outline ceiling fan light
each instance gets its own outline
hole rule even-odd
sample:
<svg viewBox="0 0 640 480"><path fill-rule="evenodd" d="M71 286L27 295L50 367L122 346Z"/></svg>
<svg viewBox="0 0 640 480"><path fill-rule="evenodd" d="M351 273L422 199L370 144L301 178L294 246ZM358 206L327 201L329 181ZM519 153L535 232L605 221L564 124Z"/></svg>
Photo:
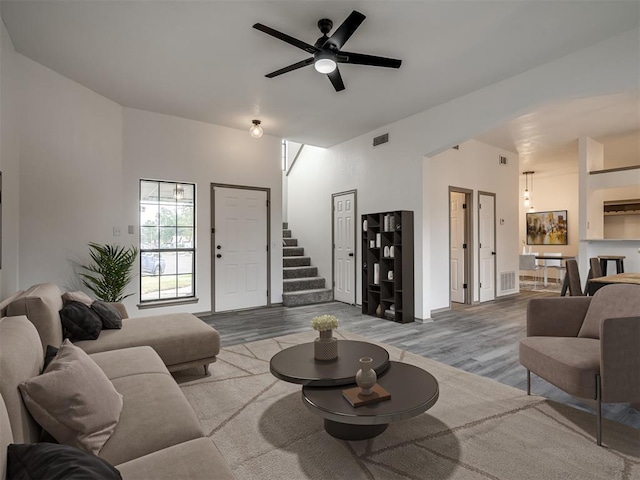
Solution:
<svg viewBox="0 0 640 480"><path fill-rule="evenodd" d="M249 132L252 138L261 138L263 134L263 130L261 126L260 125L261 121L259 120L252 120L253 125L250 127Z"/></svg>
<svg viewBox="0 0 640 480"><path fill-rule="evenodd" d="M337 65L336 61L332 58L326 57L318 57L315 61L314 66L316 70L320 73L324 74L328 74L332 72L336 69Z"/></svg>

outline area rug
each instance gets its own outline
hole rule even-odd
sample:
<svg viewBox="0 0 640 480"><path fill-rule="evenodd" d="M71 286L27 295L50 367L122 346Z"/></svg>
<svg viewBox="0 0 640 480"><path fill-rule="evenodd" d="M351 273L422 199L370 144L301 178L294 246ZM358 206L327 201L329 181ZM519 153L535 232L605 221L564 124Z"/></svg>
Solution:
<svg viewBox="0 0 640 480"><path fill-rule="evenodd" d="M392 359L416 365L431 372L440 384L440 397L435 406L421 415L391 424L383 434L371 440L351 442L335 439L324 432L322 419L307 409L301 402L301 387L278 380L269 373L269 359L280 350L299 343L313 341L315 331L227 347L222 350L208 377L191 376L186 372L176 377L183 391L195 410L204 430L222 452L238 479L244 480L287 479L376 479L385 480L408 479L497 479L630 480L640 478L640 431L619 423L603 420L603 447L597 447L594 440L595 420L593 415L534 396L527 396L525 392L383 344ZM365 340L361 337L339 329L335 334L344 339Z"/></svg>

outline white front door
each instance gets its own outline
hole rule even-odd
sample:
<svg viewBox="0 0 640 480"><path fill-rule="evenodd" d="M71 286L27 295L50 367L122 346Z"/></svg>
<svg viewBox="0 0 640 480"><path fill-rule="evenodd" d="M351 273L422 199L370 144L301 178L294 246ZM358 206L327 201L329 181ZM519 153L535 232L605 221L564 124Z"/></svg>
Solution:
<svg viewBox="0 0 640 480"><path fill-rule="evenodd" d="M496 268L495 231L495 195L485 194L479 194L479 256L480 260L479 269L479 279L480 285L479 302L485 302L495 299L495 272Z"/></svg>
<svg viewBox="0 0 640 480"><path fill-rule="evenodd" d="M355 192L347 193L333 196L333 223L334 265L334 300L350 304L356 304L355 293Z"/></svg>
<svg viewBox="0 0 640 480"><path fill-rule="evenodd" d="M268 253L267 226L267 192L263 190L232 188L214 186L213 200L214 204L214 230L212 234L214 281L215 296L214 301L214 311L218 312L263 306L267 306L267 257Z"/></svg>
<svg viewBox="0 0 640 480"><path fill-rule="evenodd" d="M464 285L466 281L465 276L465 252L464 248L465 238L465 216L464 212L465 194L460 192L450 192L450 276L451 280L450 289L451 302L465 303L465 292Z"/></svg>

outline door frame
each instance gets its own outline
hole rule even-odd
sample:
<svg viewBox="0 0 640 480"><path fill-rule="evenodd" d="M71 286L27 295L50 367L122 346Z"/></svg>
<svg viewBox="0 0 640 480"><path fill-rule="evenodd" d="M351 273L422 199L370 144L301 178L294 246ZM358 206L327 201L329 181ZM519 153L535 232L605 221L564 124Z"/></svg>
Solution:
<svg viewBox="0 0 640 480"><path fill-rule="evenodd" d="M241 185L217 183L212 182L210 185L210 208L211 212L210 221L210 245L211 279L211 314L215 313L215 252L215 187L234 189L260 191L266 192L267 204L267 216L266 220L267 226L266 238L267 242L267 266L266 264L267 272L267 307L271 307L271 295L272 291L271 284L271 188L267 187L258 187L245 185ZM265 308L263 307L252 307L248 309L257 308Z"/></svg>
<svg viewBox="0 0 640 480"><path fill-rule="evenodd" d="M449 265L449 307L451 308L452 304L451 297L451 221L451 192L460 193L465 195L465 202L467 205L464 216L465 236L465 241L467 245L464 257L464 273L467 284L464 304L473 305L473 277L472 273L473 257L472 226L473 198L474 190L460 187L449 186L448 193L448 216L449 222L448 239L449 253L448 251Z"/></svg>
<svg viewBox="0 0 640 480"><path fill-rule="evenodd" d="M494 246L493 246L495 254L493 255L494 270L493 281L494 301L497 297L497 238L496 219L497 197L496 193L478 190L478 250L480 243L480 204L481 206L480 197L482 195L493 197L493 224ZM478 255L478 275L480 280L481 266L481 258L479 253ZM478 292L478 303L481 303L481 299L480 290Z"/></svg>
<svg viewBox="0 0 640 480"><path fill-rule="evenodd" d="M353 193L354 197L354 220L353 225L354 233L353 237L354 241L353 251L354 255L354 274L353 303L350 305L356 305L357 299L357 284L358 286L357 271L358 256L357 247L358 243L357 238L357 225L359 221L357 210L357 189L354 189L331 194L331 248L332 256L331 254L332 284L331 289L335 299L335 244L334 240L335 232L334 224L335 220L334 202L335 198L339 196Z"/></svg>

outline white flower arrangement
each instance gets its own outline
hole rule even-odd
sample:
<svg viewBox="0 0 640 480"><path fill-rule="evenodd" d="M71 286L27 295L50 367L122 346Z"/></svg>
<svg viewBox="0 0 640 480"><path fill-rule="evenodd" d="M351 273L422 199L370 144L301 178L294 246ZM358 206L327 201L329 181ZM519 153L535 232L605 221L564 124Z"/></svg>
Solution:
<svg viewBox="0 0 640 480"><path fill-rule="evenodd" d="M338 326L338 320L335 316L331 315L323 315L312 318L312 326L314 330L320 331L324 331L336 329Z"/></svg>

